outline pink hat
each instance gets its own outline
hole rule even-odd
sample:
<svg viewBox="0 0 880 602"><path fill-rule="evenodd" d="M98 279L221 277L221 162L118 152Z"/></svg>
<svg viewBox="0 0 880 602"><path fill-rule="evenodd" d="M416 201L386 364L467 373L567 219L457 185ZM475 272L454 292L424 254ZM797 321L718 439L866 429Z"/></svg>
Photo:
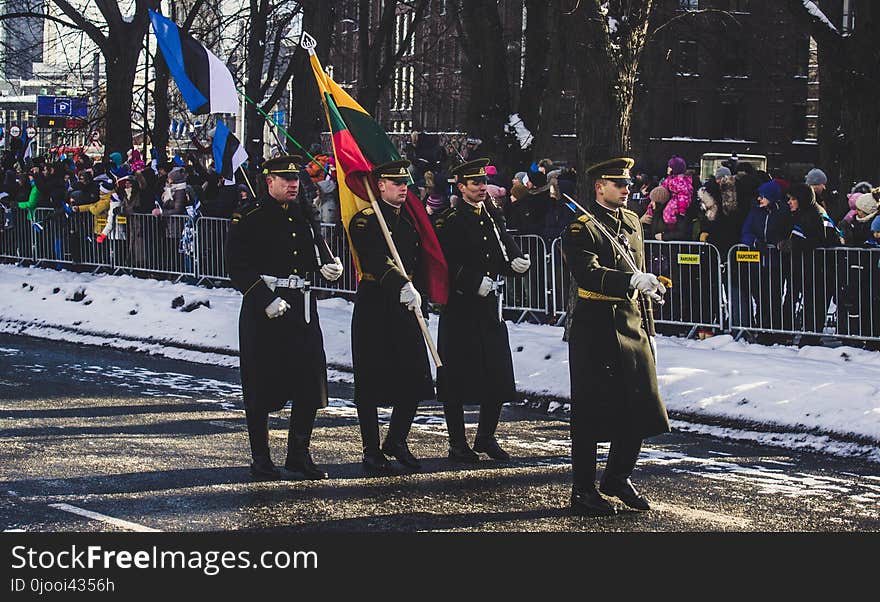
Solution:
<svg viewBox="0 0 880 602"><path fill-rule="evenodd" d="M485 168L485 172L487 176L493 176L497 175L497 170L495 166L493 165L487 165Z"/></svg>

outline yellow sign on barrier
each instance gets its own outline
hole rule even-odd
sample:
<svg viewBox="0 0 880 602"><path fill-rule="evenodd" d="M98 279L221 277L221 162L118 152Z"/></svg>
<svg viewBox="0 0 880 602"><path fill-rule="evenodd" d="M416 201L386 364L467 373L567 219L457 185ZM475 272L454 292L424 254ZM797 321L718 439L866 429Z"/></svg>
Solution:
<svg viewBox="0 0 880 602"><path fill-rule="evenodd" d="M760 251L736 251L736 262L760 262Z"/></svg>
<svg viewBox="0 0 880 602"><path fill-rule="evenodd" d="M107 217L95 217L96 228L103 230L107 223ZM116 216L116 225L125 225L127 221L125 216Z"/></svg>
<svg viewBox="0 0 880 602"><path fill-rule="evenodd" d="M699 265L700 259L698 254L693 254L679 253L677 257L678 257L678 263L685 265Z"/></svg>

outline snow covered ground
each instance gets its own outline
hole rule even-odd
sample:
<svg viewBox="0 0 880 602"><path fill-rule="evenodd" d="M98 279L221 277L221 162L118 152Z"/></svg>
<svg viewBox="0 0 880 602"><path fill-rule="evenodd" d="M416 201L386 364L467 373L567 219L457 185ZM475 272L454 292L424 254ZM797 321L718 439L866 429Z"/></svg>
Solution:
<svg viewBox="0 0 880 602"><path fill-rule="evenodd" d="M787 447L817 450L835 454L861 456L880 463L880 353L850 348L764 346L735 341L725 334L701 341L659 336L658 373L661 393L670 411L678 413L674 428ZM80 274L44 269L0 265L0 331L146 352L203 363L238 366L237 326L240 294L230 289L207 289L190 285L120 276ZM551 409L568 402L569 384L567 345L561 340L562 329L550 326L508 323L518 389L528 396L552 397ZM328 361L335 369L329 375L334 380L351 380L350 335L351 304L344 299L329 299L318 302ZM428 325L436 338L437 319L433 316Z"/></svg>

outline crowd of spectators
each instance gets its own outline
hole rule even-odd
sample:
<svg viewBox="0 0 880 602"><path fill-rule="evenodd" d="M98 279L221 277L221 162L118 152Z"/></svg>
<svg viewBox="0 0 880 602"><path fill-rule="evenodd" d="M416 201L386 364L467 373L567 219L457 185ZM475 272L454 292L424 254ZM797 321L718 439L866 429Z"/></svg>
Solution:
<svg viewBox="0 0 880 602"><path fill-rule="evenodd" d="M782 169L761 170L732 156L702 182L695 166L677 155L669 158L665 174L653 174L636 163L627 206L641 218L645 239L668 242L708 242L718 249L722 264L735 244L759 251L764 279L786 261L791 267L780 278L792 282L775 290L769 281L762 281L765 298L729 290L731 308L751 305L760 324L782 320L780 328L789 329L799 326L784 318L798 305L803 316L800 326L820 332L824 313L833 299L839 310L875 302L871 299L855 299L830 276L850 267L811 259L813 249L837 247L880 248L880 189L865 181L854 183L840 200L828 187L828 178L820 168L813 168L798 182ZM78 244L104 244L106 240L125 241L135 267L160 246L163 254L191 254L191 222L201 217L229 218L237 205L254 197L250 183L230 184L204 160L206 153L190 152L167 161L146 160L136 148L124 154L116 151L96 160L84 154L49 156L25 160L4 151L2 164L0 244L13 234L17 214L41 231L50 222L70 223L79 214L92 214L91 229ZM544 239L547 249L576 215L567 197L584 201L590 193L577 190L577 172L567 161L544 158L503 175L494 164L487 167L489 199L503 211L508 230ZM465 137L460 147L442 143L435 133L414 132L401 150L412 163L413 188L432 220L459 202L449 174L455 164L482 156L480 139ZM311 159L300 174L302 194L322 223L341 225L334 157L317 143L308 148ZM820 288L826 291L808 303L807 288ZM650 269L673 271L667 263Z"/></svg>

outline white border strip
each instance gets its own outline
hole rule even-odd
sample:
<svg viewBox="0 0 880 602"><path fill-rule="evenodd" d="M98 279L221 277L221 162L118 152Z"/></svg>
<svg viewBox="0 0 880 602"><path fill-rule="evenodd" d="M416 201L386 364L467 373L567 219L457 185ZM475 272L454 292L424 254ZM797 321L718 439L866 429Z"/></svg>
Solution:
<svg viewBox="0 0 880 602"><path fill-rule="evenodd" d="M100 521L133 531L140 532L161 532L160 530L151 528L135 523L112 517L80 508L65 503L49 504L50 507L92 519Z"/></svg>

